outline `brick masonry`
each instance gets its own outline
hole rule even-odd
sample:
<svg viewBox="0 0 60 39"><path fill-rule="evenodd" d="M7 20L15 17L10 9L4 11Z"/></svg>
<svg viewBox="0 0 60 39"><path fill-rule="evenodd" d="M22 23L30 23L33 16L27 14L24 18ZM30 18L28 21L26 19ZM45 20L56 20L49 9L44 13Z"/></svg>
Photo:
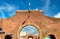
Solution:
<svg viewBox="0 0 60 39"><path fill-rule="evenodd" d="M3 19L2 27L4 32L5 32L5 34L0 34L0 37L1 39L5 39L5 37L7 34L13 34L13 39L19 39L20 38L20 32L21 30L25 25L34 25L39 31L40 32L40 39L42 39L50 34L52 34L55 35L56 39L60 39L60 19L57 18L52 18L44 15L42 10L31 10L31 11L28 11L28 10L18 10L16 11L16 15L10 18L5 18L5 19ZM1 21L0 21L1 22ZM24 22L25 21L25 22ZM24 23L23 22L24 22Z"/></svg>

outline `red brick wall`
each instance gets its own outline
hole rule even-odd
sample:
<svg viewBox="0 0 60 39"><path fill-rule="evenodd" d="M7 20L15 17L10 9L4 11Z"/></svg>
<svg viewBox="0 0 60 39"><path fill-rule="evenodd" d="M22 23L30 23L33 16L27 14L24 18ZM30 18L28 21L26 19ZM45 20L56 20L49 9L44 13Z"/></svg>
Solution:
<svg viewBox="0 0 60 39"><path fill-rule="evenodd" d="M59 24L60 20L60 19L47 17L48 16L44 16L43 12L39 10L38 11L34 10L31 10L30 12L30 16L27 20L27 18L29 15L29 11L25 10L26 11L19 11L19 9L16 13L16 15L10 18L4 19L3 18L3 23L2 27L4 32L6 32L4 35L5 37L6 33L9 34L13 34L13 39L15 39L19 38L19 35L16 34L19 34L19 28L21 31L22 26L23 28L22 24L26 19L26 21L24 25L31 24L36 26L37 24L37 27L40 27L37 29L41 31L41 35L39 36L43 37L41 39L49 35L50 34L52 34L56 36L56 39L59 39L60 37L60 33L59 35L60 31L60 22ZM1 37L1 33L0 35Z"/></svg>

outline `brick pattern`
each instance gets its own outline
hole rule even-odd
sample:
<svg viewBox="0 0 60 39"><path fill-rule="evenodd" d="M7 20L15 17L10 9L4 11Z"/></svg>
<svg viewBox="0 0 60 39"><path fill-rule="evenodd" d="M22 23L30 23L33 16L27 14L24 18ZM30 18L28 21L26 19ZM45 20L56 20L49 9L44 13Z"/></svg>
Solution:
<svg viewBox="0 0 60 39"><path fill-rule="evenodd" d="M4 36L0 38L6 37L5 36L7 32L7 34L13 34L13 39L19 39L20 38L19 34L20 36L20 32L22 28L26 25L30 24L33 25L38 28L39 31L41 35L40 36L41 38L39 39L42 39L50 34L52 34L56 36L56 39L60 39L60 33L59 35L60 31L60 22L59 24L60 20L60 19L47 17L48 16L44 16L43 12L39 10L35 11L36 10L31 10L30 13L30 17L28 19L29 14L28 10L22 11L18 10L16 13L16 15L12 17L7 19L3 19L3 26L2 24L3 31L6 33L3 35ZM24 21L26 22L23 24L22 24ZM0 33L0 35L1 37L2 35ZM0 23L1 25L1 20ZM26 20L27 21L25 21L25 20Z"/></svg>

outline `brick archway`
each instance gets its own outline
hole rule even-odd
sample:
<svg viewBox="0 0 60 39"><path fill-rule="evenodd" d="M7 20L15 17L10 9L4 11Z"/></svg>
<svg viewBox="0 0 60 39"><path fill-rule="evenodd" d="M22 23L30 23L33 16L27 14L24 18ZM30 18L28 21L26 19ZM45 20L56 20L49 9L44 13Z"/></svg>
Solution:
<svg viewBox="0 0 60 39"><path fill-rule="evenodd" d="M37 27L38 33L39 31L39 36L40 38L38 39L42 39L42 31L41 31L39 26L35 25L33 25L36 29ZM20 39L20 33L23 27L24 28L26 25L27 24L23 25L24 26L20 27L17 33L17 39ZM33 24L29 24L27 25L32 25Z"/></svg>

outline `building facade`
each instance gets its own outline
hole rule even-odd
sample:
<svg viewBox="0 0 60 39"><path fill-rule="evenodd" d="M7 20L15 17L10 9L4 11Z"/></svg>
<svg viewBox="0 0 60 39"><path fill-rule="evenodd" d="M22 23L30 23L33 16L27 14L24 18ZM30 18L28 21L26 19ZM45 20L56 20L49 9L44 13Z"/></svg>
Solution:
<svg viewBox="0 0 60 39"><path fill-rule="evenodd" d="M25 38L28 39L28 36L32 37L31 36L34 38L32 39L42 39L48 36L55 36L55 38L53 39L60 39L60 19L56 18L52 18L44 15L42 10L30 10L32 11L24 10L17 10L16 13L16 15L10 18L8 18L2 19L3 20L2 27L2 28L5 33L4 34L0 34L0 39L6 39L4 38L8 35L11 35L12 33L12 39L22 39L20 37L20 33L23 27L25 27L27 25L32 25L37 28L37 29L39 33L39 38L38 37L37 35L36 38L33 34L31 35L29 34L24 36L24 38L25 39ZM0 19L0 23L1 21Z"/></svg>

